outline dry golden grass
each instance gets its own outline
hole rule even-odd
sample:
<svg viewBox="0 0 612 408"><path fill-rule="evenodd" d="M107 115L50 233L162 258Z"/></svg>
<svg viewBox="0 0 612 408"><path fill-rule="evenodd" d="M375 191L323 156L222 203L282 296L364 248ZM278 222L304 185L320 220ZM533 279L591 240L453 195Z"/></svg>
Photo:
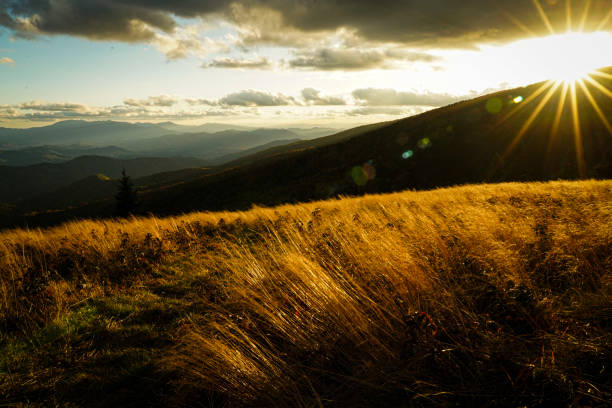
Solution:
<svg viewBox="0 0 612 408"><path fill-rule="evenodd" d="M148 293L161 282L175 292L160 294L162 301L187 300L198 307L162 327L175 344L156 351L154 361L158 370L172 373L166 403L217 405L301 406L446 405L533 406L550 404L603 406L612 396L611 372L612 354L612 181L517 183L472 186L345 199L231 213L198 213L168 219L142 218L118 221L79 222L44 231L13 230L0 234L0 322L11 336L26 336L97 299Z"/></svg>

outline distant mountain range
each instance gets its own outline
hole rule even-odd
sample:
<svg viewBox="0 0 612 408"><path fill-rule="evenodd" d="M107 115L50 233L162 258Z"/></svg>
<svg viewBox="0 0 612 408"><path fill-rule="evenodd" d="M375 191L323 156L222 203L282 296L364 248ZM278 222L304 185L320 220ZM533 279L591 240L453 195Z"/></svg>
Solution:
<svg viewBox="0 0 612 408"><path fill-rule="evenodd" d="M27 146L50 145L66 145L70 144L89 145L98 147L136 141L142 139L148 139L171 134L192 133L212 133L230 130L239 130L246 131L255 129L247 127L213 123L196 126L186 126L175 124L171 122L157 123L133 123L110 121L98 121L66 120L47 126L22 129L0 128L0 147L4 149Z"/></svg>
<svg viewBox="0 0 612 408"><path fill-rule="evenodd" d="M66 162L81 156L100 156L123 159L129 159L139 157L138 153L129 151L115 146L97 147L92 146L74 145L61 146L43 145L45 146L26 147L14 150L0 150L0 165L11 166L25 166L44 163L59 163Z"/></svg>
<svg viewBox="0 0 612 408"><path fill-rule="evenodd" d="M128 123L108 121L94 122L72 120L59 122L49 126L24 129L18 129L0 128L0 147L6 149L18 147L44 145L66 145L77 144L90 145L99 147L103 146L114 145L125 142L165 135L173 132L157 124L141 123Z"/></svg>
<svg viewBox="0 0 612 408"><path fill-rule="evenodd" d="M124 165L130 176L136 179L156 173L218 165L273 147L296 142L303 138L312 138L333 133L333 129L326 128L292 129L258 129L222 124L207 124L199 126L183 126L172 123L148 124L113 122L64 121L49 126L26 129L12 129L0 128L0 144L5 147L0 149L0 203L23 203L24 208L77 204L108 196L110 184L103 178L97 178L97 174L104 174L108 178L116 178ZM49 192L57 199L42 197ZM97 189L84 187L97 184ZM53 144L36 145L43 142L53 142ZM202 130L216 131L208 134ZM119 145L103 145L114 142Z"/></svg>
<svg viewBox="0 0 612 408"><path fill-rule="evenodd" d="M324 128L259 129L213 123L199 126L185 126L167 122L158 124L144 123L64 121L49 126L25 129L0 128L0 164L15 166L21 166L42 163L57 163L67 161L83 155L92 155L126 159L141 157L195 157L217 163L223 162L222 156L233 158L242 156L241 151L250 151L260 146L269 144L278 145L286 141L317 138L335 133L336 129Z"/></svg>
<svg viewBox="0 0 612 408"><path fill-rule="evenodd" d="M401 120L370 125L311 140L303 140L271 147L211 168L174 172L151 176L148 182L140 182L141 211L163 215L198 210L230 210L250 208L253 204L266 205L324 199L341 195L354 195L412 189L424 189L468 183L588 178L612 178L612 135L609 128L612 117L612 99L600 87L612 89L612 80L599 77L600 89L587 83L588 95L577 86L575 103L569 100L560 103L564 87L542 83L495 93L455 104ZM50 215L22 216L12 223L46 224L76 217L102 217L112 215L113 199L100 197L100 201ZM612 67L601 71L611 75ZM574 132L579 121L580 133Z"/></svg>

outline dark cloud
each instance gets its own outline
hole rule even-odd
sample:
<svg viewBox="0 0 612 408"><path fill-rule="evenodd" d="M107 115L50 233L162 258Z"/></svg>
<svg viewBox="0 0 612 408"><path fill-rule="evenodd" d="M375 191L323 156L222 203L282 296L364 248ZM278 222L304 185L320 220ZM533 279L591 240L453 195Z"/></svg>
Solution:
<svg viewBox="0 0 612 408"><path fill-rule="evenodd" d="M340 27L354 29L360 37L373 41L446 46L467 46L479 42L506 41L525 36L522 26L526 27L537 34L548 33L533 0L429 0L425 1L407 0L379 0L375 2L368 0L297 0L291 1L271 0L261 2L268 8L279 12L282 16L285 25L308 32L326 30L334 30ZM586 4L591 3L589 15L585 27L593 30L612 7L612 0L574 0L571 2L575 22L579 20ZM556 31L566 31L565 0L538 0Z"/></svg>
<svg viewBox="0 0 612 408"><path fill-rule="evenodd" d="M437 107L450 104L466 98L465 96L455 96L447 94L442 94L427 92L428 93L405 92L399 92L393 89L382 89L368 88L366 89L356 89L352 94L358 103L370 106L428 106Z"/></svg>
<svg viewBox="0 0 612 408"><path fill-rule="evenodd" d="M257 38L282 41L282 29L310 33L332 31L342 28L354 31L358 37L370 41L446 47L463 47L482 42L509 41L526 35L523 27L537 34L549 32L532 0L429 0L425 1L407 0L285 0L186 0L179 1L145 0L0 0L0 24L23 36L39 34L67 34L101 40L116 40L132 42L149 41L155 37L155 29L170 33L178 26L175 17L218 16L239 26L251 27ZM580 20L585 4L591 4L585 27L590 30L596 28L612 6L612 0L574 0L571 2L575 24ZM538 0L556 31L565 31L565 0Z"/></svg>
<svg viewBox="0 0 612 408"><path fill-rule="evenodd" d="M238 69L259 69L270 68L272 65L270 61L264 57L254 59L241 59L225 58L215 59L210 62L206 63L201 66L204 68L215 68Z"/></svg>
<svg viewBox="0 0 612 408"><path fill-rule="evenodd" d="M296 100L292 97L287 96L280 94L273 94L259 91L249 90L239 92L230 94L222 98L217 102L221 105L230 106L256 107L279 106L296 105Z"/></svg>
<svg viewBox="0 0 612 408"><path fill-rule="evenodd" d="M346 101L342 98L338 97L329 97L321 96L319 91L315 89L311 88L306 88L302 90L302 97L308 105L314 105L337 106L346 105Z"/></svg>
<svg viewBox="0 0 612 408"><path fill-rule="evenodd" d="M41 33L46 34L66 34L100 40L115 40L131 42L145 42L153 39L155 35L153 27L169 33L176 27L176 23L169 13L156 7L146 7L130 1L90 0L1 0L0 23L14 30L16 34L27 37Z"/></svg>

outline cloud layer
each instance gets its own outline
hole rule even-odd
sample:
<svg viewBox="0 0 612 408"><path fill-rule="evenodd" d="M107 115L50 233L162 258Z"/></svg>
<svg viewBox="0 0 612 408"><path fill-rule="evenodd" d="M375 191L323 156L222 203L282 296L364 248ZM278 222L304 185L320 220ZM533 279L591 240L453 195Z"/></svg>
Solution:
<svg viewBox="0 0 612 408"><path fill-rule="evenodd" d="M345 29L354 32L360 39L376 42L447 47L469 47L477 43L514 40L525 34L523 26L536 33L546 33L547 28L532 0L433 0L421 1L399 0L283 0L188 0L182 1L146 0L0 0L0 24L12 30L17 35L25 37L41 34L65 34L99 40L115 40L129 42L152 42L160 32L168 34L176 31L179 26L176 17L192 18L201 17L224 20L249 33L248 41L273 42L281 43L286 33L303 33L308 35ZM612 0L572 0L571 5L576 22L581 18L586 3L591 5L585 24L586 29L595 29L612 6ZM565 1L556 0L538 2L554 27L565 30Z"/></svg>
<svg viewBox="0 0 612 408"><path fill-rule="evenodd" d="M316 112L321 113L329 107L336 107L327 111L338 117L378 115L389 115L398 116L418 113L433 107L441 106L472 97L477 94L455 96L446 94L422 93L408 91L400 92L390 89L367 88L354 90L351 95L339 96L326 95L314 88L304 88L298 96L294 96L251 89L230 93L216 100L185 98L166 95L150 96L142 99L128 98L124 99L122 104L102 107L91 107L84 104L68 102L49 102L33 101L10 105L0 105L0 120L51 121L67 119L161 120L178 120L199 119L215 116L229 116L240 118L259 115L259 108L273 108L284 109L291 116L307 116Z"/></svg>

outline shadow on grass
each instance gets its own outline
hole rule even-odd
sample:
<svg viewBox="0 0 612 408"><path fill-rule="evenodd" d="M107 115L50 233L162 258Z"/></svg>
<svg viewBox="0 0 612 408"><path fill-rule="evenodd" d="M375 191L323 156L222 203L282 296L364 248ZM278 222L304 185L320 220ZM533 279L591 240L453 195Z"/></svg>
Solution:
<svg viewBox="0 0 612 408"><path fill-rule="evenodd" d="M174 375L158 364L161 355L173 342L172 335L185 315L194 312L192 304L172 298L164 298L143 290L138 296L118 296L91 300L71 313L36 331L28 337L15 337L2 339L0 363L0 393L5 395L5 403L10 405L43 406L53 400L57 406L85 406L89 407L116 406L167 406L168 395L163 394ZM166 288L163 286L154 290L161 293Z"/></svg>

